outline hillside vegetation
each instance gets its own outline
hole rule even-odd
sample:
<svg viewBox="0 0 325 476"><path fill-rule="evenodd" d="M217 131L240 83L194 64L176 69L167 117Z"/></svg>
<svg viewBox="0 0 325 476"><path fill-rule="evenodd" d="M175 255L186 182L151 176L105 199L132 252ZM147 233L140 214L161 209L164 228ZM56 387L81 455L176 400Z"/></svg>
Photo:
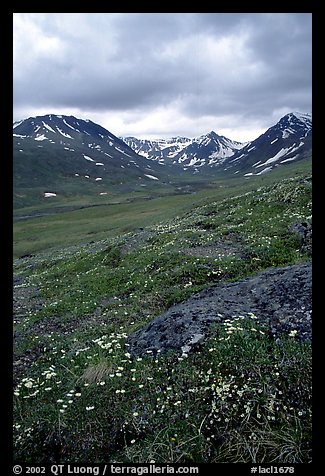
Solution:
<svg viewBox="0 0 325 476"><path fill-rule="evenodd" d="M300 340L298 332L293 331L277 340L271 339L259 316L238 314L224 323L216 324L209 340L203 348L186 356L173 352L132 358L125 338L176 303L209 286L244 278L271 267L279 267L311 260L311 250L291 228L295 223L312 223L311 166L304 164L290 177L278 176L239 183L234 187L181 197L181 201L168 197L162 199L155 215L150 211L153 201L128 204L131 212L127 219L119 214L96 215L96 209L81 210L15 223L16 256L28 255L14 260L14 444L16 460L30 462L155 462L159 463L240 462L290 463L311 461L311 343ZM30 248L27 241L32 235L35 246ZM55 226L62 227L55 242ZM128 219L133 225L126 229ZM170 201L164 209L164 200Z"/></svg>

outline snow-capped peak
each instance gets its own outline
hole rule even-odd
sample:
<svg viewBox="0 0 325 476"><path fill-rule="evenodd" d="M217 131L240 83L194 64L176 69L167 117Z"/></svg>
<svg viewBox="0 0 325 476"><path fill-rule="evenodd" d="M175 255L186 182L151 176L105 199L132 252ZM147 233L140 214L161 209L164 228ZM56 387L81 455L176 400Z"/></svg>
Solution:
<svg viewBox="0 0 325 476"><path fill-rule="evenodd" d="M308 121L308 122L312 121L312 114L308 113L293 112L292 114L294 115L300 120L304 122Z"/></svg>
<svg viewBox="0 0 325 476"><path fill-rule="evenodd" d="M158 139L153 141L138 139L134 137L127 137L123 139L133 150L139 154L144 156L149 159L164 162L170 161L173 163L178 163L184 166L193 166L197 167L206 164L211 165L223 160L228 157L231 157L234 153L245 145L227 138L223 136L219 136L216 132L212 131L208 133L192 139L177 136L169 139Z"/></svg>
<svg viewBox="0 0 325 476"><path fill-rule="evenodd" d="M289 126L294 125L301 124L301 127L304 127L308 129L308 130L312 128L312 115L308 113L292 112L291 112L282 117L279 122L280 125L284 125L289 124Z"/></svg>

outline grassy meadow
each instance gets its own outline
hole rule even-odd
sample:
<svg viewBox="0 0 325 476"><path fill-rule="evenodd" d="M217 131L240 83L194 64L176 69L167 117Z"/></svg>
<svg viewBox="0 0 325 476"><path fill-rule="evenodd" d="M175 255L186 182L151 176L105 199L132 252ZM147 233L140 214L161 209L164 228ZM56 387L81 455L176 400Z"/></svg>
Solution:
<svg viewBox="0 0 325 476"><path fill-rule="evenodd" d="M133 358L128 351L127 336L176 303L209 286L250 276L267 268L299 263L311 259L310 251L302 249L298 237L289 230L290 226L301 221L312 222L311 162L305 161L255 178L211 182L206 189L199 188L193 193L144 198L126 196L114 197L103 204L14 221L14 418L13 431L15 460L33 463L98 462L142 463L222 463L227 462L296 463L311 462L311 345L300 341L295 331L284 336L280 343L270 339L258 315L242 314L214 327L211 337L200 351L184 356L174 352ZM25 211L27 215L39 212L35 207Z"/></svg>

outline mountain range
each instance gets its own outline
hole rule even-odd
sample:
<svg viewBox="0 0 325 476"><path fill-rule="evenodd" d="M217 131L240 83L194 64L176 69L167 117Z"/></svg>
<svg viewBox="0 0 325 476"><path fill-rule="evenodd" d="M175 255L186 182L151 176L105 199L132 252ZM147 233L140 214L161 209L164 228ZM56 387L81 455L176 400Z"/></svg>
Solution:
<svg viewBox="0 0 325 476"><path fill-rule="evenodd" d="M312 115L294 112L285 115L274 125L252 142L240 143L220 135L213 131L194 139L183 137L174 137L170 139L146 140L129 137L118 137L96 123L71 116L49 114L44 116L31 117L13 124L14 192L14 206L25 206L43 198L55 197L60 194L69 198L81 194L104 195L149 190L175 189L181 183L183 187L195 180L205 180L212 177L227 178L237 176L249 177L269 172L274 168L307 158L311 158L312 140Z"/></svg>
<svg viewBox="0 0 325 476"><path fill-rule="evenodd" d="M132 137L120 138L140 155L152 160L157 160L162 163L181 164L184 168L191 167L200 167L206 165L220 165L229 157L233 155L235 151L240 150L245 144L231 140L212 131L210 133L201 136L197 138L191 139L184 137L176 137L165 140L161 139L155 141L143 140Z"/></svg>

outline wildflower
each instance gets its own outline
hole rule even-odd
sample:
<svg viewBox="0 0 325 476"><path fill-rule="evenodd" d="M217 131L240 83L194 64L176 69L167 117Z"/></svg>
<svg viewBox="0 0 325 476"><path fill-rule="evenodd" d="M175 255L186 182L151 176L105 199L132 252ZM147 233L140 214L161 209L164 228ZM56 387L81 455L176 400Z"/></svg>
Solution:
<svg viewBox="0 0 325 476"><path fill-rule="evenodd" d="M138 412L134 412L133 415L135 417L136 417L140 414Z"/></svg>
<svg viewBox="0 0 325 476"><path fill-rule="evenodd" d="M87 409L85 410L90 411L92 410L96 407L92 406L89 406L85 408Z"/></svg>
<svg viewBox="0 0 325 476"><path fill-rule="evenodd" d="M291 331L290 330L289 336L291 337L295 337L298 331L295 329Z"/></svg>
<svg viewBox="0 0 325 476"><path fill-rule="evenodd" d="M131 444L134 444L136 440L134 439L132 439L131 442Z"/></svg>
<svg viewBox="0 0 325 476"><path fill-rule="evenodd" d="M76 393L75 395L76 397L80 397L81 395L81 393Z"/></svg>

